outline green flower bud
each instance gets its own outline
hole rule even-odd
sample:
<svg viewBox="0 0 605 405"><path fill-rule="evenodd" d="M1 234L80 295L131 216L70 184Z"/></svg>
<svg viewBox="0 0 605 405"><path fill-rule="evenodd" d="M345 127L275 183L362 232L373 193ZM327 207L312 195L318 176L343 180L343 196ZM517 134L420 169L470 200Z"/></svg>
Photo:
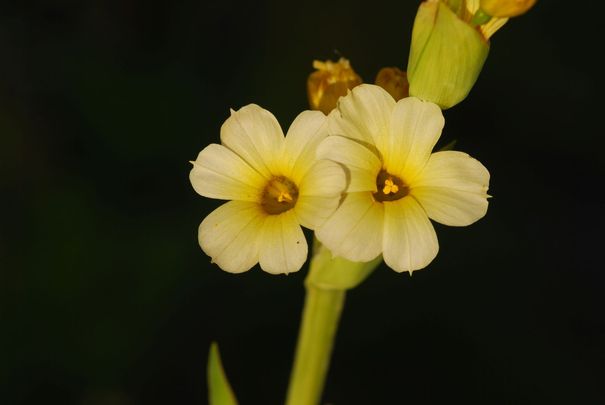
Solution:
<svg viewBox="0 0 605 405"><path fill-rule="evenodd" d="M408 63L407 73L410 86L409 91L410 95L438 104L443 109L450 108L463 100L468 94L476 81L489 52L489 42L480 29L472 25L467 19L463 19L453 11L444 2L437 0L427 0L420 5L415 20L412 35L412 43Z"/></svg>

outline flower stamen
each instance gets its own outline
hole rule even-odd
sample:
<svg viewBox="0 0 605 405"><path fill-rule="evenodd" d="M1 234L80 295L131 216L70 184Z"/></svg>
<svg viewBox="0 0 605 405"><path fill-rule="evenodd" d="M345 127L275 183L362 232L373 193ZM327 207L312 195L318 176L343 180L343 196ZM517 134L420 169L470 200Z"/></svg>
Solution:
<svg viewBox="0 0 605 405"><path fill-rule="evenodd" d="M396 185L393 181L392 177L389 176L389 178L385 180L385 185L383 188L383 193L387 195L392 193L393 194L397 193L399 189L398 185Z"/></svg>
<svg viewBox="0 0 605 405"><path fill-rule="evenodd" d="M292 202L293 199L290 194L286 191L287 192L281 192L279 196L277 197L277 201L281 203L281 202L285 202L287 203Z"/></svg>
<svg viewBox="0 0 605 405"><path fill-rule="evenodd" d="M277 176L270 180L264 190L261 197L261 205L268 215L277 215L289 210L295 206L298 196L298 190L295 184L287 178L283 176Z"/></svg>
<svg viewBox="0 0 605 405"><path fill-rule="evenodd" d="M398 177L390 174L383 169L379 173L376 180L377 192L373 193L374 199L379 202L390 201L394 201L405 197L409 192L408 186Z"/></svg>

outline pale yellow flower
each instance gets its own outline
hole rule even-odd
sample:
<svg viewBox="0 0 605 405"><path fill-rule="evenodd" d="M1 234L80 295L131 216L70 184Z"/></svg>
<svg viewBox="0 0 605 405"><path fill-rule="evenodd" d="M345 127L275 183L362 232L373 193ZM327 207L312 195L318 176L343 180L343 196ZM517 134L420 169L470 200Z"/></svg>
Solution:
<svg viewBox="0 0 605 405"><path fill-rule="evenodd" d="M418 270L428 265L438 253L438 240L429 218L444 225L463 226L471 224L485 215L487 208L489 173L481 163L462 152L450 151L431 153L441 133L444 123L442 112L437 105L411 97L405 98L397 102L382 88L372 85L361 85L352 90L350 94L340 99L338 106L329 116L330 136L318 147L318 156L343 164L349 170L350 180L346 196L338 210L315 231L318 239L337 256L353 261L370 261L382 254L387 265L398 272Z"/></svg>
<svg viewBox="0 0 605 405"><path fill-rule="evenodd" d="M195 191L204 196L218 199L231 200L214 211L203 220L198 232L200 246L223 270L234 273L246 272L258 262L264 271L275 274L295 272L300 269L307 257L308 247L300 225L313 229L323 222L336 209L346 185L346 177L343 168L335 162L316 159L316 148L327 135L327 117L319 111L305 111L294 120L285 138L276 118L268 111L252 104L231 113L221 128L221 145L211 144L200 152L190 173L190 179Z"/></svg>

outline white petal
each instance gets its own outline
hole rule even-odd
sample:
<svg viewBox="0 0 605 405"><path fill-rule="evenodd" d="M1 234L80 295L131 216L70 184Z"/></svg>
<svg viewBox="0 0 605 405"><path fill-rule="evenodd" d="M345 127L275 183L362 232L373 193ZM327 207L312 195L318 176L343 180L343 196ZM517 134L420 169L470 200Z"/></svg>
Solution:
<svg viewBox="0 0 605 405"><path fill-rule="evenodd" d="M390 94L380 87L375 85L363 84L354 88L347 96L340 98L337 107L338 114L334 112L334 123L329 130L335 130L340 132L330 132L330 134L340 135L353 138L373 144L381 151L385 145L385 141L388 136L389 124L391 117L391 112L395 105L395 101Z"/></svg>
<svg viewBox="0 0 605 405"><path fill-rule="evenodd" d="M290 177L295 183L299 183L306 173L316 160L316 151L318 144L328 135L327 118L321 111L305 111L298 115L289 128L285 141L285 149L288 171Z"/></svg>
<svg viewBox="0 0 605 405"><path fill-rule="evenodd" d="M370 192L348 193L337 211L316 231L317 238L330 249L333 255L342 257L348 260L364 262L371 261L381 253L382 247L383 223L384 213L383 204L375 202Z"/></svg>
<svg viewBox="0 0 605 405"><path fill-rule="evenodd" d="M400 200L384 203L385 208L383 253L383 257L386 264L397 272L412 271L424 268L434 259L438 251L438 241L433 227L423 209L413 197L407 196Z"/></svg>
<svg viewBox="0 0 605 405"><path fill-rule="evenodd" d="M241 157L252 167L268 179L279 173L280 169L279 165L282 156L284 144L284 135L275 117L268 111L254 104L250 104L237 111L232 111L231 115L221 127L221 139L222 143Z"/></svg>
<svg viewBox="0 0 605 405"><path fill-rule="evenodd" d="M346 192L372 191L376 192L376 177L381 168L381 163L377 155L365 146L356 141L339 136L329 136L320 145L317 152L319 159L328 159L343 164L349 172L349 184Z"/></svg>
<svg viewBox="0 0 605 405"><path fill-rule="evenodd" d="M240 273L248 270L256 264L259 258L258 237L263 226L263 216L258 204L239 201L230 201L215 210L203 220L199 228L198 237L200 245L206 254L210 256L214 262L224 270L233 273Z"/></svg>
<svg viewBox="0 0 605 405"><path fill-rule="evenodd" d="M266 181L259 173L254 170L237 155L232 151L222 145L210 144L200 152L190 173L190 181L196 192L206 197L229 200L258 201Z"/></svg>
<svg viewBox="0 0 605 405"><path fill-rule="evenodd" d="M375 142L371 135L362 128L358 128L355 123L343 117L338 109L334 109L328 116L328 135L336 135L348 138L365 143L366 144L375 146Z"/></svg>
<svg viewBox="0 0 605 405"><path fill-rule="evenodd" d="M270 215L265 218L264 224L259 242L260 255L259 260L261 268L266 272L274 274L289 273L298 271L306 261L308 250L307 243L301 228L292 209L279 215Z"/></svg>
<svg viewBox="0 0 605 405"><path fill-rule="evenodd" d="M435 104L423 101L413 97L408 97L398 101L391 118L389 145L383 152L386 169L390 173L401 176L409 184L422 169L427 162L433 148L440 136L444 125L443 115L439 107Z"/></svg>
<svg viewBox="0 0 605 405"><path fill-rule="evenodd" d="M346 173L343 167L337 163L327 160L317 160L299 184L299 195L316 196L339 196L345 191L346 185Z"/></svg>
<svg viewBox="0 0 605 405"><path fill-rule="evenodd" d="M431 219L446 225L457 226L466 226L476 221L484 216L488 208L487 193L490 176L486 168L477 160L464 153L455 151L435 152L430 158L428 163L413 185L411 193L421 204Z"/></svg>
<svg viewBox="0 0 605 405"><path fill-rule="evenodd" d="M338 164L327 160L318 160L307 173L300 184L299 191L299 196L294 210L300 223L304 226L310 229L314 229L321 224L335 211L339 204L341 197L345 190L347 184L346 179L346 174L344 168Z"/></svg>

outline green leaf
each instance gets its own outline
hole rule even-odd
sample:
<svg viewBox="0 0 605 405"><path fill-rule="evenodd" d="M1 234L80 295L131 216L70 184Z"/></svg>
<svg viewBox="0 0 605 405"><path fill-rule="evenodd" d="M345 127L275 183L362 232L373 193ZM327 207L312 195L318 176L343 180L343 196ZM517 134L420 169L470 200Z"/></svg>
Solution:
<svg viewBox="0 0 605 405"><path fill-rule="evenodd" d="M210 347L207 371L209 398L209 405L237 405L238 403L236 398L225 374L220 357L218 346L217 342L212 342Z"/></svg>

